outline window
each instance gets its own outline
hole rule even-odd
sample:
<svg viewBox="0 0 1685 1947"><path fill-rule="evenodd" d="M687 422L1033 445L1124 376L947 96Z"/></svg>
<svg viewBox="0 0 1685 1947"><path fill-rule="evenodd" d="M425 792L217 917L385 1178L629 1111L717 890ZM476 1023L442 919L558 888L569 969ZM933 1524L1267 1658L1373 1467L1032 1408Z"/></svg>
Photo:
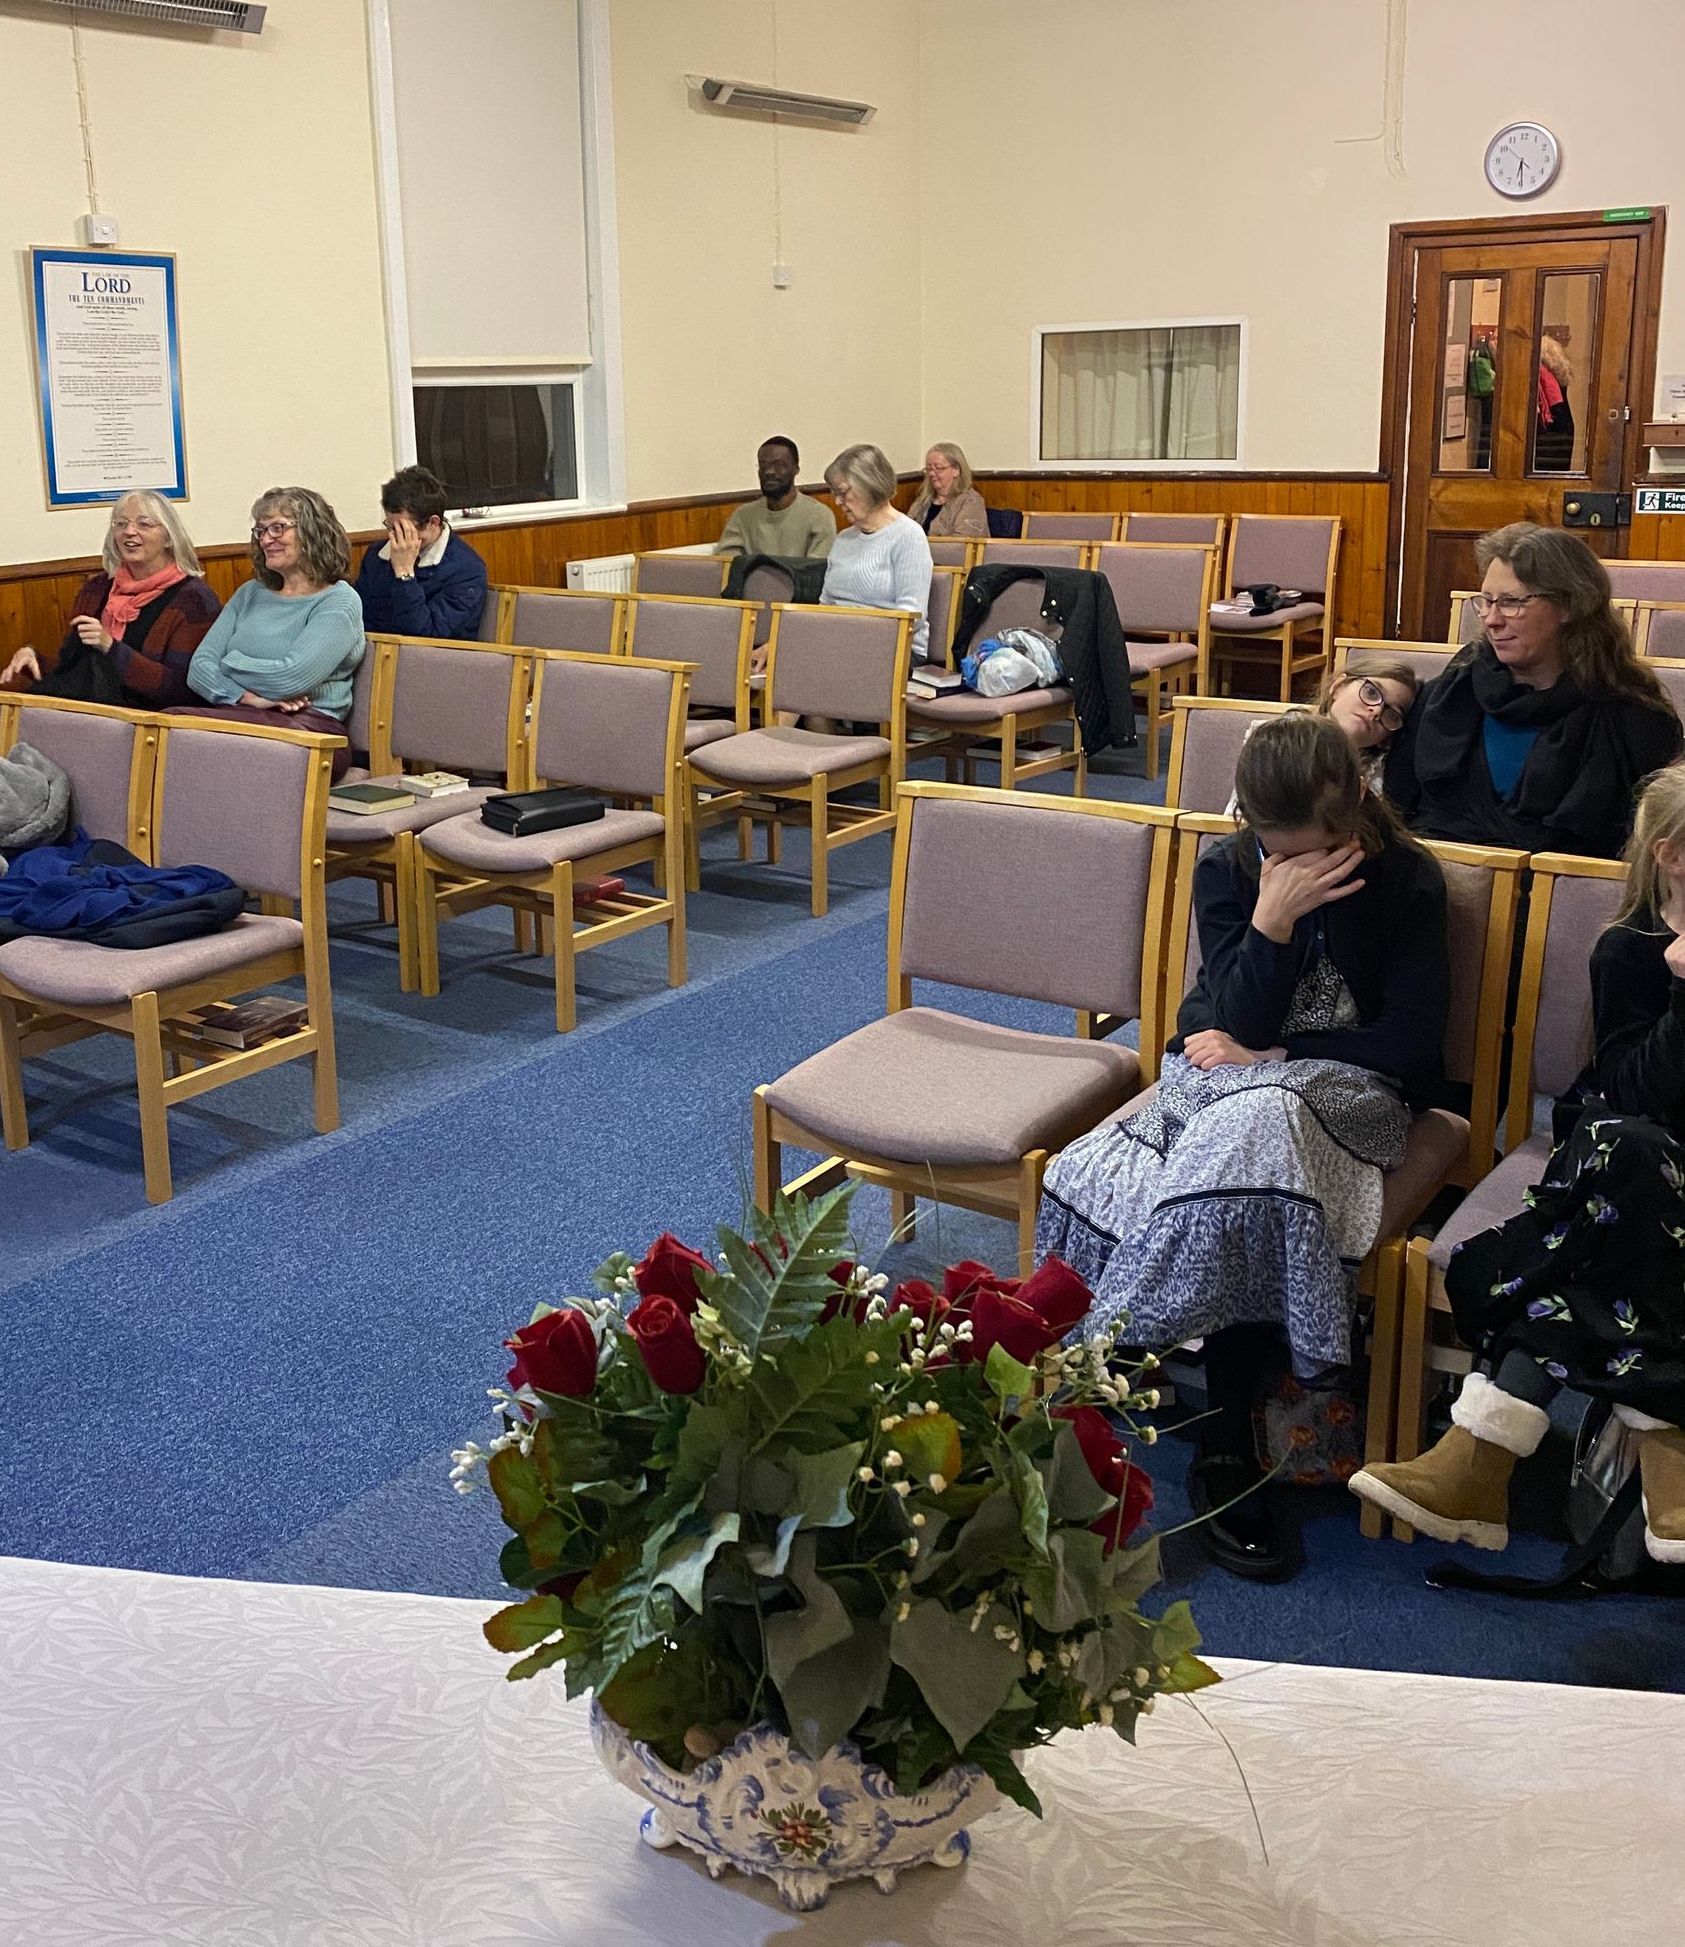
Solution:
<svg viewBox="0 0 1685 1947"><path fill-rule="evenodd" d="M413 396L417 459L445 482L452 507L471 515L497 507L576 502L581 499L576 430L576 388L572 382L479 382L417 383Z"/></svg>
<svg viewBox="0 0 1685 1947"><path fill-rule="evenodd" d="M1041 460L1090 465L1239 464L1245 321L1230 317L1049 329L1036 332L1037 450Z"/></svg>

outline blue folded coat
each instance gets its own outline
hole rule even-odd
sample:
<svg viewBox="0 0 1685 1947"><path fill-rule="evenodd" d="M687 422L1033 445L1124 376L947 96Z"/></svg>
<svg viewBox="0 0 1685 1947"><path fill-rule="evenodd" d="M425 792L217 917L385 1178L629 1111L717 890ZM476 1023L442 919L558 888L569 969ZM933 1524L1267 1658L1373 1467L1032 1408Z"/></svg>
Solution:
<svg viewBox="0 0 1685 1947"><path fill-rule="evenodd" d="M36 846L15 856L0 883L0 942L30 935L131 949L150 948L202 935L230 924L243 909L244 893L226 874L205 866L156 867L145 864L115 842L90 840L79 827L64 844Z"/></svg>

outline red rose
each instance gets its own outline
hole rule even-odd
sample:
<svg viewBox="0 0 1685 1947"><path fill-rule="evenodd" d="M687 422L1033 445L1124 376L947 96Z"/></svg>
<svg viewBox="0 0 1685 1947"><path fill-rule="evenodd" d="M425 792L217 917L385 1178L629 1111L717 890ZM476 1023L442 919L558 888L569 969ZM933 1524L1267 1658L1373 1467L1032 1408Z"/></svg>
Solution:
<svg viewBox="0 0 1685 1947"><path fill-rule="evenodd" d="M945 1295L937 1293L926 1280L916 1278L902 1281L891 1296L888 1308L891 1314L903 1310L912 1311L928 1335L946 1319L952 1307L951 1302Z"/></svg>
<svg viewBox="0 0 1685 1947"><path fill-rule="evenodd" d="M1085 1461L1097 1484L1114 1496L1120 1505L1108 1510L1092 1525L1092 1532L1103 1536L1108 1555L1119 1542L1127 1540L1153 1505L1152 1480L1141 1470L1130 1465L1124 1445L1108 1418L1094 1406L1064 1406L1054 1408L1051 1417L1070 1421Z"/></svg>
<svg viewBox="0 0 1685 1947"><path fill-rule="evenodd" d="M675 1301L664 1295L647 1296L629 1315L626 1322L641 1351L650 1376L661 1390L674 1394L692 1394L701 1386L707 1364L686 1312Z"/></svg>
<svg viewBox="0 0 1685 1947"><path fill-rule="evenodd" d="M972 1361L985 1362L991 1347L998 1343L1021 1364L1032 1365L1041 1351L1051 1342L1041 1316L1014 1293L1002 1287L977 1286L970 1308L972 1339L960 1348Z"/></svg>
<svg viewBox="0 0 1685 1947"><path fill-rule="evenodd" d="M1120 1507L1109 1510L1091 1528L1105 1540L1104 1553L1109 1555L1120 1542L1127 1542L1154 1505L1153 1483L1144 1470L1125 1461L1123 1486L1119 1497Z"/></svg>
<svg viewBox="0 0 1685 1947"><path fill-rule="evenodd" d="M1016 1290L1019 1280L1002 1280L987 1266L973 1260L963 1260L948 1267L944 1273L943 1296L949 1305L960 1310L967 1310L980 1289L1001 1290Z"/></svg>
<svg viewBox="0 0 1685 1947"><path fill-rule="evenodd" d="M1083 1280L1060 1258L1050 1255L1031 1277L1017 1288L1016 1297L1037 1312L1048 1329L1047 1343L1051 1345L1064 1338L1087 1313L1093 1302L1093 1295Z"/></svg>
<svg viewBox="0 0 1685 1947"><path fill-rule="evenodd" d="M507 1378L512 1388L529 1385L540 1391L570 1397L587 1397L595 1388L598 1364L598 1345L589 1319L578 1308L566 1307L547 1314L522 1329L504 1344L516 1356Z"/></svg>
<svg viewBox="0 0 1685 1947"><path fill-rule="evenodd" d="M688 1315L694 1313L701 1299L697 1274L712 1271L714 1267L707 1258L685 1246L671 1232L664 1232L647 1250L644 1257L633 1269L632 1277L640 1296L646 1299L659 1296L669 1299Z"/></svg>
<svg viewBox="0 0 1685 1947"><path fill-rule="evenodd" d="M829 1280L839 1287L838 1293L827 1301L822 1311L820 1321L825 1324L845 1312L857 1322L863 1322L868 1301L864 1294L857 1294L851 1300L847 1293L848 1284L857 1267L854 1260L843 1260L832 1266L827 1275Z"/></svg>

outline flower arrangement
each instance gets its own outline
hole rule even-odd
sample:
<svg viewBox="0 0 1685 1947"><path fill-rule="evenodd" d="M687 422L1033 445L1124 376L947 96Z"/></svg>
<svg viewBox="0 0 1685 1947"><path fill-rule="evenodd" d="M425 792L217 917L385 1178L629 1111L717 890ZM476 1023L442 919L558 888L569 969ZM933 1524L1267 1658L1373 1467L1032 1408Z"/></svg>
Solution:
<svg viewBox="0 0 1685 1947"><path fill-rule="evenodd" d="M811 1200L795 1195L719 1234L718 1265L664 1234L639 1262L612 1256L594 1277L602 1297L542 1307L513 1338L501 1436L453 1455L459 1490L483 1469L512 1535L500 1558L507 1583L530 1592L484 1625L494 1648L519 1655L511 1679L563 1664L569 1696L589 1690L612 1721L675 1770L710 1759L747 1728L768 1723L813 1759L847 1739L903 1793L917 1792L956 1764L975 1765L1018 1803L1041 1810L1016 1756L1065 1730L1098 1723L1126 1739L1157 1696L1214 1683L1185 1602L1149 1618L1137 1605L1158 1574L1156 1539L1136 1536L1152 1495L1114 1423L1151 1442L1133 1415L1158 1403L1142 1365L1114 1364L1112 1334L1073 1338L1093 1300L1085 1284L1056 1258L1022 1282L965 1262L948 1269L941 1290L915 1279L896 1287L844 1255L850 1185Z"/></svg>

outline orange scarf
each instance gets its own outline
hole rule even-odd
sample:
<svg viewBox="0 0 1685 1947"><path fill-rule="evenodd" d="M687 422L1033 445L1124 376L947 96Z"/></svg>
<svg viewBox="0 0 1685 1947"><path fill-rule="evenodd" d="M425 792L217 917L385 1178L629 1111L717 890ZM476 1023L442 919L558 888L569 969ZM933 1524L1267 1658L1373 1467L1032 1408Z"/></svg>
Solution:
<svg viewBox="0 0 1685 1947"><path fill-rule="evenodd" d="M145 606L166 590L186 578L185 572L172 561L152 575L142 578L135 577L126 565L120 565L114 576L105 602L100 612L101 625L115 638L120 637Z"/></svg>

